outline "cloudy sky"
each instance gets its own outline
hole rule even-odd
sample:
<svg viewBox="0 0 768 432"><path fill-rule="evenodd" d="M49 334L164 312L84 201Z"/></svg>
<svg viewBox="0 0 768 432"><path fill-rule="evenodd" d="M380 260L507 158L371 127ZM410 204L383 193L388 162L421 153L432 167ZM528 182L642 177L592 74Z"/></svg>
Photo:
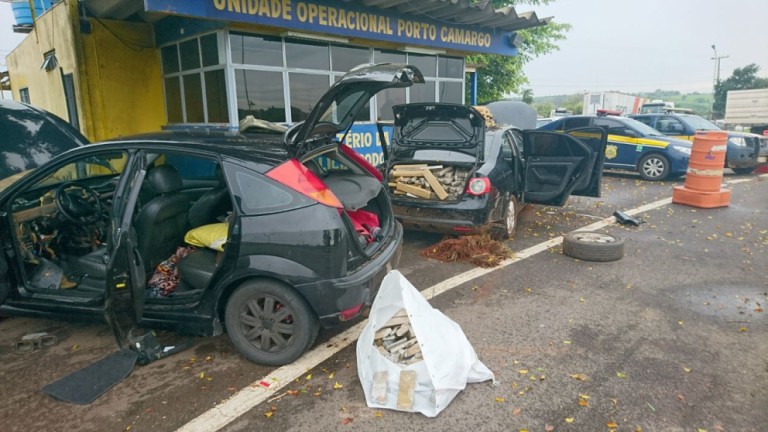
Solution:
<svg viewBox="0 0 768 432"><path fill-rule="evenodd" d="M518 11L535 10L539 17L554 16L556 21L571 24L573 28L560 45L560 50L532 62L525 68L535 95L567 94L586 91L617 90L628 92L651 91L661 88L686 92L711 92L714 78L713 43L719 56L728 55L721 62L721 80L730 76L733 69L755 63L761 67L760 76L768 76L768 0L738 0L730 2L707 0L556 0L547 6L529 7L517 7Z"/></svg>
<svg viewBox="0 0 768 432"><path fill-rule="evenodd" d="M768 0L738 0L730 2L707 0L555 0L550 5L534 7L520 6L518 12L533 10L541 17L554 16L556 21L568 23L573 26L560 50L532 62L525 68L535 95L539 96L589 91L614 90L628 92L651 91L659 88L687 92L711 92L714 78L714 52L711 46L716 45L718 55L728 55L721 62L721 78L729 77L734 68L756 63L761 67L761 76L768 76ZM23 39L23 35L12 33L13 17L8 3L0 2L0 69L5 69L5 56Z"/></svg>

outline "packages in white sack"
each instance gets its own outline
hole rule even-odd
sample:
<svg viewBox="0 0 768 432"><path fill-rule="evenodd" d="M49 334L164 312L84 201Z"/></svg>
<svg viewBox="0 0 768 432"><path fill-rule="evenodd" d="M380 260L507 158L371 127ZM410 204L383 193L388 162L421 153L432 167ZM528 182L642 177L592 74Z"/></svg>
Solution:
<svg viewBox="0 0 768 432"><path fill-rule="evenodd" d="M416 412L433 417L443 410L467 384L494 379L493 373L481 362L458 324L431 306L416 288L397 270L390 272L384 279L372 307L368 322L357 341L357 360L359 377L365 393L368 406L374 408L385 408ZM410 391L413 372L415 372L415 387ZM401 380L407 388L400 389ZM386 374L386 384L382 381Z"/></svg>

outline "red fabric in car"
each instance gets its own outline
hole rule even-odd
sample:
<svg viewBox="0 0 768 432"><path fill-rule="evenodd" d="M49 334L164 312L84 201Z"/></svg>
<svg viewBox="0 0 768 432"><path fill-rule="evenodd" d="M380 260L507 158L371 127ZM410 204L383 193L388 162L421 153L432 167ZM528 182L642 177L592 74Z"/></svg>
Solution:
<svg viewBox="0 0 768 432"><path fill-rule="evenodd" d="M363 210L357 210L348 212L350 218L357 233L365 238L368 243L372 242L374 238L372 233L373 229L379 227L379 218L375 213Z"/></svg>

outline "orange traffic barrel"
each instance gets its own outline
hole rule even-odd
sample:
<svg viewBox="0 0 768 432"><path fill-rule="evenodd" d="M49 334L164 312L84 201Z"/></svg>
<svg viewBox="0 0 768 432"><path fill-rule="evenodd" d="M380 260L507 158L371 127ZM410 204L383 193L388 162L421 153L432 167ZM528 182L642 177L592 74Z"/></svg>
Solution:
<svg viewBox="0 0 768 432"><path fill-rule="evenodd" d="M684 186L674 188L672 202L703 208L711 208L728 206L730 202L730 190L721 188L726 155L728 135L725 131L703 131L695 133Z"/></svg>

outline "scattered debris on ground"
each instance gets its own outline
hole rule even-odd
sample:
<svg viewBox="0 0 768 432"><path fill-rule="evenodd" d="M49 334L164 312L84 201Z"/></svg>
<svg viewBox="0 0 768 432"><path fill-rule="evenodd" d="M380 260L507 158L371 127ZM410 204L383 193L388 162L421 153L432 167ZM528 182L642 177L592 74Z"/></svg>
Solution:
<svg viewBox="0 0 768 432"><path fill-rule="evenodd" d="M501 242L493 239L485 233L484 235L476 235L464 236L457 238L452 238L448 237L436 244L423 249L419 252L423 256L438 260L442 262L467 261L484 268L497 266L504 260L512 257L513 252Z"/></svg>

